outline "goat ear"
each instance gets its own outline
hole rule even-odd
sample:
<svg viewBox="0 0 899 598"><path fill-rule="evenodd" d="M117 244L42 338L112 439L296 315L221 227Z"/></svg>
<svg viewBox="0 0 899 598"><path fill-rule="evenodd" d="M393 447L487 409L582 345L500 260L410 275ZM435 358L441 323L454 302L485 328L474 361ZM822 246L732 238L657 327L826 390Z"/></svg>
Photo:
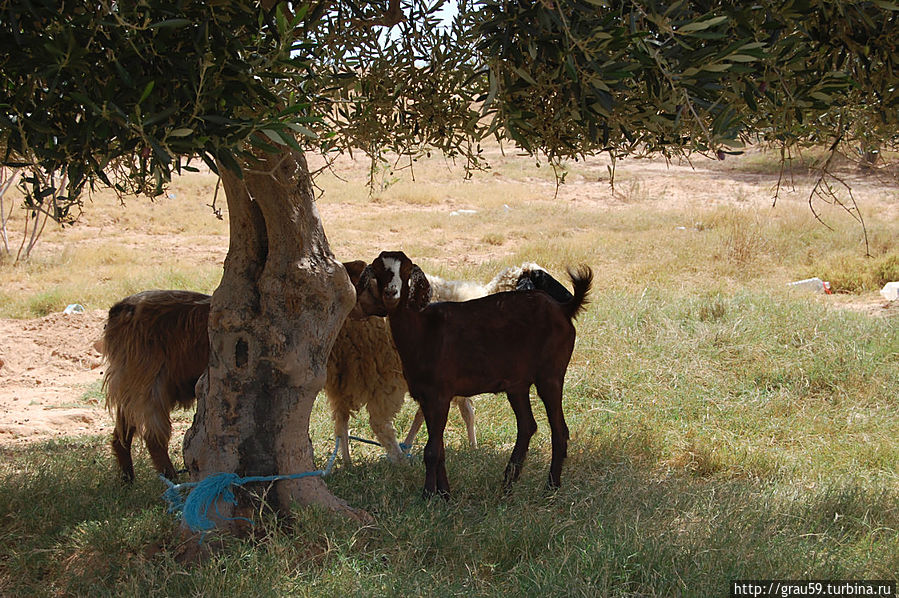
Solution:
<svg viewBox="0 0 899 598"><path fill-rule="evenodd" d="M356 287L357 295L369 287L373 277L373 269L371 265L368 265L363 268L361 272L354 282L354 286Z"/></svg>
<svg viewBox="0 0 899 598"><path fill-rule="evenodd" d="M536 287L532 279L526 275L522 275L519 279L516 286L516 291L523 291L534 290Z"/></svg>
<svg viewBox="0 0 899 598"><path fill-rule="evenodd" d="M431 295L431 288L426 276L418 266L413 264L409 279L408 303L411 308L418 310L424 309L430 303Z"/></svg>
<svg viewBox="0 0 899 598"><path fill-rule="evenodd" d="M366 262L359 260L355 260L357 261L345 262L343 264L351 282L354 286L358 284L362 273L367 266Z"/></svg>

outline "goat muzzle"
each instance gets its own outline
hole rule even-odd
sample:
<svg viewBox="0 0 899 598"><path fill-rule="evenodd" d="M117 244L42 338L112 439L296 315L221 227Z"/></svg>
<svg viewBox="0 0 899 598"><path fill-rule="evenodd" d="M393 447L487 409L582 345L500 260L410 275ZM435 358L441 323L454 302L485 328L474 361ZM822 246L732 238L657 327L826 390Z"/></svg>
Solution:
<svg viewBox="0 0 899 598"><path fill-rule="evenodd" d="M392 311L399 306L400 300L400 295L390 295L385 291L382 296L382 300L384 305L387 309Z"/></svg>

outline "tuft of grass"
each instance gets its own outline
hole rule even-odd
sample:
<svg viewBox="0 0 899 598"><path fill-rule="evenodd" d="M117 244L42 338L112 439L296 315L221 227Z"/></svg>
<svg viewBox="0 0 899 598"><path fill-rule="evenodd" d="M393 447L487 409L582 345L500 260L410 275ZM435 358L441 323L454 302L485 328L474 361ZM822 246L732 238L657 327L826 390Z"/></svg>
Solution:
<svg viewBox="0 0 899 598"><path fill-rule="evenodd" d="M83 403L87 403L96 406L102 406L105 402L105 394L102 388L102 380L98 380L85 386L79 400Z"/></svg>
<svg viewBox="0 0 899 598"><path fill-rule="evenodd" d="M820 261L815 268L816 275L825 280L830 281L832 290L840 292L856 293L879 290L887 282L899 280L899 252L870 258L851 253L842 253L830 256Z"/></svg>
<svg viewBox="0 0 899 598"><path fill-rule="evenodd" d="M26 308L26 314L33 317L42 317L52 313L62 311L67 305L67 300L59 289L54 289L46 291L42 291L27 299Z"/></svg>
<svg viewBox="0 0 899 598"><path fill-rule="evenodd" d="M486 234L481 240L480 243L487 245L501 246L505 241L504 235L497 233Z"/></svg>

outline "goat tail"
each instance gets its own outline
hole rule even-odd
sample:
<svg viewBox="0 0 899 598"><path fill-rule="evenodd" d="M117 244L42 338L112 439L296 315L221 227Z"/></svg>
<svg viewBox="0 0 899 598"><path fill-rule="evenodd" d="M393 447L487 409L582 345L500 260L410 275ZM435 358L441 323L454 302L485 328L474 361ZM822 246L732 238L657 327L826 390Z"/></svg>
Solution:
<svg viewBox="0 0 899 598"><path fill-rule="evenodd" d="M566 310L566 314L570 320L575 319L586 307L589 302L587 298L592 286L594 276L592 270L589 266L582 264L575 271L568 267L568 274L572 282L574 291L573 298L562 305Z"/></svg>

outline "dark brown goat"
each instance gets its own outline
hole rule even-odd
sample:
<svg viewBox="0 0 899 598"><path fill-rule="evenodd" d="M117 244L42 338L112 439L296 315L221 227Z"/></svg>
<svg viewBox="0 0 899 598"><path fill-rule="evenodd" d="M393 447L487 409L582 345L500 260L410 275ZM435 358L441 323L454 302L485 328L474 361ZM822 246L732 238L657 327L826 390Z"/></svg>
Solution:
<svg viewBox="0 0 899 598"><path fill-rule="evenodd" d="M426 469L424 495L449 496L443 436L452 397L505 391L516 417L517 439L504 475L504 486L507 490L518 478L536 427L529 399L529 388L534 384L546 409L552 436L552 457L548 480L550 489L560 486L562 464L566 457L569 434L562 408L562 386L575 342L575 330L572 321L585 306L593 277L590 267L581 266L576 273L568 272L574 287L573 299L561 304L542 291L505 292L461 303L429 303L430 286L422 270L401 252L383 252L364 272L357 286L357 301L361 310L368 315L388 316L393 338L399 352L410 393L422 408L429 436L424 453Z"/></svg>
<svg viewBox="0 0 899 598"><path fill-rule="evenodd" d="M155 468L169 479L174 479L175 471L168 453L168 445L172 429L170 413L175 407L189 408L194 402L196 381L207 367L209 356L207 326L211 296L187 291L160 290L143 292L125 298L110 308L103 339L103 347L108 363L103 384L107 399L107 408L115 415L115 428L111 444L124 478L129 482L134 479L131 445L135 433L144 439Z"/></svg>

